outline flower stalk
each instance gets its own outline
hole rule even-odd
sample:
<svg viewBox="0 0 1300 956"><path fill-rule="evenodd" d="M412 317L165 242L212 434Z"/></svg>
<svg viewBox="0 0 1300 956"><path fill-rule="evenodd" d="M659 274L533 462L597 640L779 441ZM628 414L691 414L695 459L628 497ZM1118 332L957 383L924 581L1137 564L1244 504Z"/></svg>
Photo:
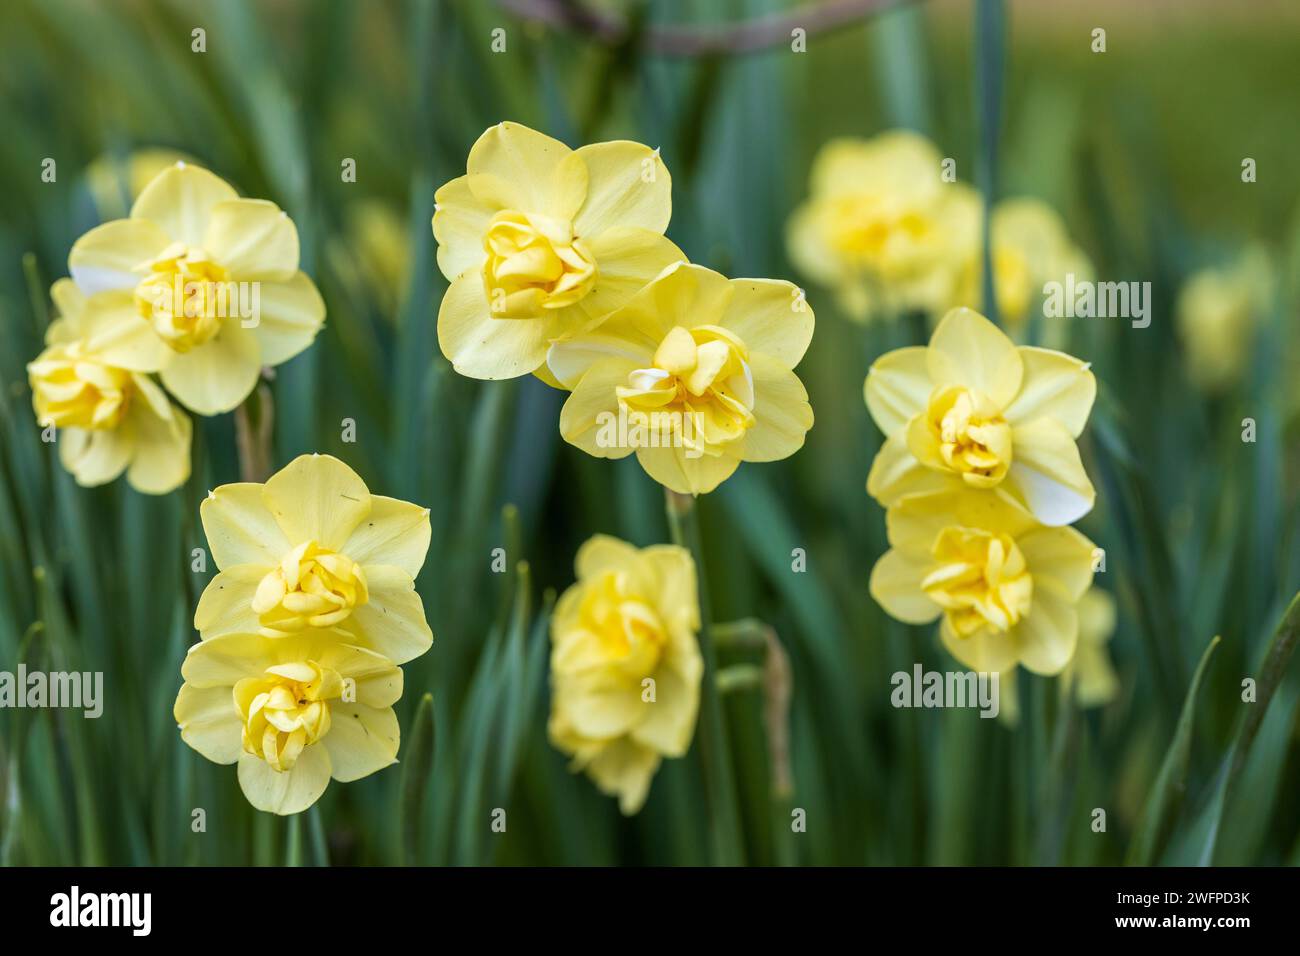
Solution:
<svg viewBox="0 0 1300 956"><path fill-rule="evenodd" d="M717 683L718 671L717 658L712 636L712 611L702 551L702 541L695 498L665 489L667 515L673 542L691 552L696 568L701 619L700 649L704 662L699 739L710 811L710 828L714 863L721 865L742 865L744 861L736 792L720 692Z"/></svg>

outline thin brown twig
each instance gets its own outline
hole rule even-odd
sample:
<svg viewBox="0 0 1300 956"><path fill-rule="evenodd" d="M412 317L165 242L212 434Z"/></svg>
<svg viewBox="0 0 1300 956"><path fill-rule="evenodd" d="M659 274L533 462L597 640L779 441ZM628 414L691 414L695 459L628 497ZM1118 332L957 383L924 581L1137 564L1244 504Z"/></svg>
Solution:
<svg viewBox="0 0 1300 956"><path fill-rule="evenodd" d="M738 22L702 25L647 25L643 29L639 44L648 52L668 57L695 57L719 54L746 54L759 52L789 42L795 29L802 29L808 37L846 27L891 7L901 5L900 0L826 0L820 3L810 3L789 12L769 14ZM607 45L619 45L628 39L629 24L619 17L596 10L576 0L499 0L502 8L524 20L581 33Z"/></svg>

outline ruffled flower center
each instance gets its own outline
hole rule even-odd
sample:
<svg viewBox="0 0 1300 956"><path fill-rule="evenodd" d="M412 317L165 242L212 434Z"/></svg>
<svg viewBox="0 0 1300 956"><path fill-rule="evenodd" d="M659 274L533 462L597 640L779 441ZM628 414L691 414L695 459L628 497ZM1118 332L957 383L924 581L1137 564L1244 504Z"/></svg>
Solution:
<svg viewBox="0 0 1300 956"><path fill-rule="evenodd" d="M940 533L931 551L937 565L922 581L921 587L930 598L942 607L953 632L959 637L968 638L987 628L999 633L1006 633L1029 612L1033 594L1033 581L1022 553L1010 535L960 527L947 527Z"/></svg>
<svg viewBox="0 0 1300 956"><path fill-rule="evenodd" d="M233 314L235 306L231 299L235 292L227 270L213 260L205 250L177 242L172 244L154 259L136 269L146 275L136 288L134 295L140 315L150 321L163 341L174 350L183 353L207 342L219 331L223 318Z"/></svg>
<svg viewBox="0 0 1300 956"><path fill-rule="evenodd" d="M604 664L615 668L631 678L640 679L655 671L667 640L666 632L657 611L641 597L630 593L625 575L611 571L603 574L586 589L579 612L580 625L594 637L595 646Z"/></svg>
<svg viewBox="0 0 1300 956"><path fill-rule="evenodd" d="M330 729L331 721L329 700L342 696L343 680L339 674L312 661L276 665L268 668L262 676L244 678L236 683L233 690L235 704L243 722L242 744L245 752L264 760L276 771L290 770L304 749L320 740Z"/></svg>
<svg viewBox="0 0 1300 956"><path fill-rule="evenodd" d="M1001 408L984 394L957 384L936 389L930 399L925 414L925 422L933 438L938 444L939 454L948 467L960 474L967 484L977 487L991 487L1003 480L1012 462L1012 441L1011 428L1003 416Z"/></svg>
<svg viewBox="0 0 1300 956"><path fill-rule="evenodd" d="M345 555L322 547L314 541L307 541L286 554L280 563L263 577L253 598L252 609L258 616L263 632L271 636L313 628L331 627L346 619L354 609L368 602L367 584L361 566Z"/></svg>
<svg viewBox="0 0 1300 956"><path fill-rule="evenodd" d="M482 269L491 316L504 319L537 318L552 310L574 305L594 288L597 276L596 262L585 243L574 235L572 224L547 217L503 209L493 217L483 239L487 257Z"/></svg>
<svg viewBox="0 0 1300 956"><path fill-rule="evenodd" d="M931 218L918 211L913 205L887 201L879 196L854 194L838 197L829 206L828 235L832 245L840 254L862 266L876 266L898 254L905 253L931 234L933 225Z"/></svg>
<svg viewBox="0 0 1300 956"><path fill-rule="evenodd" d="M686 448L695 453L720 454L722 447L741 438L755 424L753 379L744 343L730 331L716 326L702 326L691 329L675 326L657 348L650 367L631 372L627 384L615 389L621 406L627 410L629 421L664 437L660 444Z"/></svg>
<svg viewBox="0 0 1300 956"><path fill-rule="evenodd" d="M131 372L106 364L84 350L79 343L50 347L28 366L35 411L41 426L53 425L57 428L112 429L120 423L129 406L132 389Z"/></svg>

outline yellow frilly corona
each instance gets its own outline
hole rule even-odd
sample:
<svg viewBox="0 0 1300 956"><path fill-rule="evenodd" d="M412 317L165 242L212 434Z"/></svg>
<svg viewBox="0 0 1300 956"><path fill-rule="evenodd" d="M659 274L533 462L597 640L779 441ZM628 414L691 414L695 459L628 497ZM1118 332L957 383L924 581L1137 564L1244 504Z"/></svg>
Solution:
<svg viewBox="0 0 1300 956"><path fill-rule="evenodd" d="M532 373L543 365L549 345L595 325L630 298L666 266L686 257L664 234L671 215L671 178L657 151L630 141L601 142L575 149L518 123L503 122L485 131L469 152L466 173L438 189L432 227L438 244L437 263L450 284L438 313L438 337L442 351L460 374L481 379L504 379Z"/></svg>
<svg viewBox="0 0 1300 956"><path fill-rule="evenodd" d="M201 505L201 520L218 573L201 595L193 623L205 640L225 632L259 633L272 639L313 629L336 628L349 642L375 651L399 665L427 652L433 640L414 581L426 557L431 531L427 508L370 493L361 478L344 463L328 455L303 455L263 483L237 483L217 487Z"/></svg>
<svg viewBox="0 0 1300 956"><path fill-rule="evenodd" d="M1088 364L1061 352L1017 345L987 319L968 308L951 311L936 328L928 346L902 348L885 354L873 364L865 383L865 398L872 417L887 437L868 475L868 492L888 508L908 494L957 488L986 489L1027 510L1037 521L1050 526L1068 525L1092 509L1096 493L1083 467L1075 440L1084 428L1095 397L1096 382Z"/></svg>
<svg viewBox="0 0 1300 956"><path fill-rule="evenodd" d="M182 667L184 683L175 702L174 715L186 744L218 764L238 763L238 779L245 796L256 809L283 815L304 811L318 800L332 778L343 783L359 779L395 763L401 731L392 705L402 696L403 672L383 655L347 643L336 631L310 629L279 639L251 633L227 633L191 646Z"/></svg>
<svg viewBox="0 0 1300 956"><path fill-rule="evenodd" d="M697 641L700 619L695 566L688 551L678 546L658 545L639 550L618 539L598 534L583 545L576 558L577 581L559 599L552 620L550 739L558 749L572 756L572 769L585 771L603 793L618 796L621 811L628 816L640 811L662 757L680 757L689 749L698 713L703 664Z"/></svg>
<svg viewBox="0 0 1300 956"><path fill-rule="evenodd" d="M168 350L160 372L163 384L187 409L207 416L235 409L254 388L262 367L280 364L310 346L323 322L325 306L312 281L299 270L299 243L295 224L273 202L240 198L230 185L201 167L177 162L156 176L135 200L129 218L106 222L80 237L68 255L72 278L86 296L106 291L127 292L120 308L151 329Z"/></svg>
<svg viewBox="0 0 1300 956"><path fill-rule="evenodd" d="M35 414L41 427L55 427L60 461L81 486L97 486L113 480L125 470L130 485L144 494L165 494L182 484L190 474L191 423L147 373L156 371L166 359L165 350L147 326L129 313L129 295L108 292L86 297L70 279L55 282L51 294L60 317L48 329L43 352L27 366Z"/></svg>
<svg viewBox="0 0 1300 956"><path fill-rule="evenodd" d="M940 638L950 653L966 666L980 672L1004 672L1019 664L1038 674L1053 675L1062 672L1074 657L1079 631L1078 602L1091 585L1094 545L1074 528L1041 526L1022 510L983 490L962 489L908 496L886 511L887 533L891 548L874 566L870 581L870 593L889 614L904 623L925 624L940 619Z"/></svg>
<svg viewBox="0 0 1300 956"><path fill-rule="evenodd" d="M789 282L764 279L728 279L704 267L682 262L672 266L596 328L552 345L546 359L550 375L572 392L561 413L560 429L564 439L596 457L622 458L634 451L649 476L677 493L699 495L713 490L744 461L761 462L784 459L800 449L814 421L806 390L793 370L805 353L814 331L814 315L799 289Z"/></svg>

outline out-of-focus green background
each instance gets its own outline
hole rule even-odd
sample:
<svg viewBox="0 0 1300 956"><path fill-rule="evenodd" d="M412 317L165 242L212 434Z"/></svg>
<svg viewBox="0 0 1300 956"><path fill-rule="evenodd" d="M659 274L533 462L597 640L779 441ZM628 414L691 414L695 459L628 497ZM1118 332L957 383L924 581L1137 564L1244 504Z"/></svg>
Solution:
<svg viewBox="0 0 1300 956"><path fill-rule="evenodd" d="M577 545L597 531L645 544L667 540L662 491L634 463L591 460L558 436L561 394L532 379L490 384L457 378L436 347L435 318L442 289L429 225L436 186L463 172L468 148L487 126L512 118L571 144L626 137L658 146L675 180L670 235L692 259L728 274L801 279L784 257L784 221L805 193L810 159L825 139L907 126L926 132L973 182L982 152L974 76L978 58L1005 76L997 190L1050 201L1104 279L1152 281L1155 317L1144 331L1117 320L1075 320L1069 349L1094 363L1101 394L1082 448L1099 500L1080 528L1108 551L1098 585L1117 596L1120 626L1110 646L1123 690L1106 708L1081 712L1062 704L1054 681L1021 676L1022 717L1015 729L967 710L894 710L889 676L897 670L952 668L932 631L891 622L866 593L869 568L885 549L883 513L863 487L879 438L860 397L869 361L924 334L922 327L851 325L825 289L809 288L818 330L800 371L818 419L802 452L782 464L747 465L700 506L717 620L757 617L774 626L791 658L793 795L774 794L761 693L729 694L726 705L748 863L1300 863L1296 667L1285 668L1269 700L1242 703L1242 679L1261 680L1274 630L1300 583L1297 318L1300 11L1291 3L991 3L1006 28L1004 56L976 41L974 0L908 4L808 38L807 51L679 57L649 53L637 28L623 42L573 26L522 21L515 10L556 11L563 3L456 0L141 2L14 0L0 14L0 666L104 671L107 703L98 721L67 711L0 711L0 852L4 863L708 863L708 817L698 753L662 766L641 815L627 820L546 742L546 593L569 585ZM299 226L304 264L328 303L327 325L313 348L275 371L275 467L308 450L339 455L377 491L430 506L435 536L419 586L436 639L432 652L406 667L402 764L354 784L334 785L302 821L251 811L230 768L213 765L182 744L171 715L195 604L208 576L190 572L190 550L203 545L197 505L209 488L238 478L233 416L196 420L194 478L171 496L149 499L124 484L80 490L38 436L23 366L39 352L49 288L79 234L128 208L124 181L96 196L87 167L158 146L182 151L253 196L277 201ZM1280 280L1240 385L1209 399L1190 386L1172 316L1177 289L1195 269L1228 261L1249 244L1264 247ZM594 8L644 28L758 18L789 8L774 0L606 3ZM409 753L422 692L434 695L433 770ZM1179 722L1194 668L1213 635L1224 637ZM506 547L512 571L490 572L493 548ZM1242 157L1258 161L1258 182L1241 182ZM1107 29L1107 52L1090 52L1092 28ZM1285 666L1289 632L1286 627L1269 660ZM807 832L791 833L791 808L806 810ZM807 572L791 572L791 549L806 549ZM507 832L490 831L495 807L508 810ZM193 28L206 29L206 53L191 52ZM1242 418L1255 419L1258 440L1242 443ZM344 159L356 159L357 182L340 181ZM41 182L44 159L57 161L57 182ZM341 441L343 419L356 421L356 444ZM206 833L190 830L197 807L207 811ZM493 29L505 29L506 52L492 53ZM1106 810L1106 832L1093 832L1094 807Z"/></svg>

